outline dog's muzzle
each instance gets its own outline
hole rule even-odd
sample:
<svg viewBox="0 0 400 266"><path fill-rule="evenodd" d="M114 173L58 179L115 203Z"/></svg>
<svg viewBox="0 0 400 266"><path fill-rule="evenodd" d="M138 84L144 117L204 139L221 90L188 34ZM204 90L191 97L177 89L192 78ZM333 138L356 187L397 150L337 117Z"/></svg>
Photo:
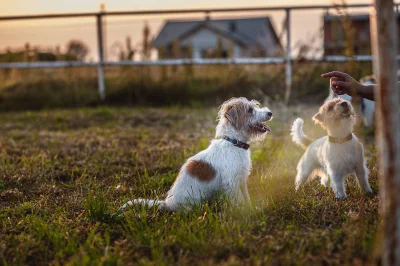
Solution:
<svg viewBox="0 0 400 266"><path fill-rule="evenodd" d="M267 131L270 132L271 130L271 128L265 124L263 123L269 121L272 119L272 112L267 112L266 115L266 117L264 121L255 123L250 126L252 129L257 131L261 133L266 133Z"/></svg>

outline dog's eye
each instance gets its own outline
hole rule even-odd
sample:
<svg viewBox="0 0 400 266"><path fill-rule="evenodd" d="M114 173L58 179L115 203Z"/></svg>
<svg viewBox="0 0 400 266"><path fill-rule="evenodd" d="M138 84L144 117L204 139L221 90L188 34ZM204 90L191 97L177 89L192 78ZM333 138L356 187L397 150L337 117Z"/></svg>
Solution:
<svg viewBox="0 0 400 266"><path fill-rule="evenodd" d="M253 113L254 109L250 107L248 110L249 113Z"/></svg>
<svg viewBox="0 0 400 266"><path fill-rule="evenodd" d="M328 111L332 111L333 110L333 106L329 106L328 109Z"/></svg>

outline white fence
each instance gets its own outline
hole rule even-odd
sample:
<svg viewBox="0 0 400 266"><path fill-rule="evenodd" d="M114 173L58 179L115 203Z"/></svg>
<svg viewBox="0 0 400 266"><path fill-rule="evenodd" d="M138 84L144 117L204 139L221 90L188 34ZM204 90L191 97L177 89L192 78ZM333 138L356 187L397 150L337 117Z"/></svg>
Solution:
<svg viewBox="0 0 400 266"><path fill-rule="evenodd" d="M285 99L287 101L290 95L292 82L292 63L291 40L291 28L290 23L291 11L296 10L324 10L328 11L335 8L363 8L371 6L370 4L355 4L351 5L337 5L333 6L329 5L295 6L265 7L241 8L200 9L157 10L101 12L83 13L47 14L38 15L10 16L0 17L0 21L23 20L44 19L96 17L97 42L98 48L98 62L65 61L45 62L26 62L0 63L0 69L13 68L53 68L76 67L97 67L98 73L98 89L101 100L104 100L106 96L106 90L104 80L104 66L149 66L172 65L200 65L259 64L285 64L286 74L285 84L286 88ZM191 14L202 13L208 16L212 13L258 12L261 11L284 11L286 15L285 31L286 37L285 57L249 58L207 59L174 59L160 60L138 61L104 61L103 30L102 18L105 16L133 16L183 14ZM344 62L352 60L357 61L372 61L372 56L368 55L366 56L355 56L350 58L343 56L327 56L316 59L306 59L307 62ZM398 13L398 5L397 2L394 6L395 13ZM396 58L400 61L400 56Z"/></svg>

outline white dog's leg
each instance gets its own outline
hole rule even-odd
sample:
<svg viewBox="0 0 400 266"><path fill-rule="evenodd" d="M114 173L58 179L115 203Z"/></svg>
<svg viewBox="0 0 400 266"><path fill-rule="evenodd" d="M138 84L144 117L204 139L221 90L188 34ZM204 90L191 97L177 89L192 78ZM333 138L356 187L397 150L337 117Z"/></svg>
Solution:
<svg viewBox="0 0 400 266"><path fill-rule="evenodd" d="M335 177L331 177L331 186L335 194L335 197L339 199L344 199L346 198L346 194L344 184L344 179L345 179L342 175L341 177L337 176Z"/></svg>
<svg viewBox="0 0 400 266"><path fill-rule="evenodd" d="M327 174L321 171L318 174L320 175L321 179L320 181L322 186L324 186L326 189L328 186L329 178Z"/></svg>
<svg viewBox="0 0 400 266"><path fill-rule="evenodd" d="M246 179L242 179L241 184L241 188L244 198L247 202L249 204L251 203L250 198L250 196L248 192L247 184Z"/></svg>
<svg viewBox="0 0 400 266"><path fill-rule="evenodd" d="M232 206L239 206L243 204L244 200L244 196L240 188L240 183L238 186L234 187L230 187L229 189L225 190L227 194L229 201L230 202L234 205Z"/></svg>
<svg viewBox="0 0 400 266"><path fill-rule="evenodd" d="M357 163L355 171L360 187L367 193L372 193L368 180L368 169L366 166L364 155L364 150L363 146L360 142L357 148L357 155L356 153L357 159Z"/></svg>
<svg viewBox="0 0 400 266"><path fill-rule="evenodd" d="M244 195L240 189L240 187L235 194L235 198L233 202L235 202L237 206L241 206L245 203L245 199L246 200Z"/></svg>
<svg viewBox="0 0 400 266"><path fill-rule="evenodd" d="M372 193L368 180L368 170L365 164L365 161L363 156L362 155L360 159L359 157L359 161L357 164L356 171L356 175L359 182L360 187L367 193Z"/></svg>
<svg viewBox="0 0 400 266"><path fill-rule="evenodd" d="M346 176L341 175L336 171L332 169L328 166L328 174L330 179L331 187L333 190L335 194L335 197L339 199L343 199L346 198L346 194L344 184L345 178Z"/></svg>
<svg viewBox="0 0 400 266"><path fill-rule="evenodd" d="M306 155L308 154L306 153L300 161L297 167L297 173L295 181L296 192L298 190L300 186L304 184L307 180L308 178L314 170L315 169L315 165L311 157Z"/></svg>
<svg viewBox="0 0 400 266"><path fill-rule="evenodd" d="M238 178L233 178L232 180L227 182L223 182L222 189L225 192L229 199L229 201L235 205L239 205L243 204L244 198L244 196L241 190L242 185L240 177L236 177Z"/></svg>
<svg viewBox="0 0 400 266"><path fill-rule="evenodd" d="M357 166L356 171L356 175L358 179L360 186L366 193L372 193L368 180L368 171L365 165L360 165L362 166Z"/></svg>

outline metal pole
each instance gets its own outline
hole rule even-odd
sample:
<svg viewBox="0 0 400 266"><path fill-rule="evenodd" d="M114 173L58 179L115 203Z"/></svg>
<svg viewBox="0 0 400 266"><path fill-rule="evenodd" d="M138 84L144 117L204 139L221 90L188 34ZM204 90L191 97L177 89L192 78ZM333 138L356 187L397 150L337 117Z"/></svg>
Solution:
<svg viewBox="0 0 400 266"><path fill-rule="evenodd" d="M103 38L102 18L102 14L100 13L96 15L97 23L97 31L98 51L98 58L99 56L98 63L98 67L97 65L98 71L98 89L100 98L103 102L105 99L105 92L104 71L104 59Z"/></svg>
<svg viewBox="0 0 400 266"><path fill-rule="evenodd" d="M382 231L383 235L381 248L382 252L382 265L386 266L391 265L400 265L400 157L400 96L398 88L397 75L397 63L396 59L397 51L397 25L393 8L393 0L374 0L374 7L371 11L371 40L374 56L375 54L374 67L374 73L378 80L379 86L376 86L375 93L375 99L377 107L376 127L377 131L377 135L376 139L378 148L379 160L380 187L381 197Z"/></svg>
<svg viewBox="0 0 400 266"><path fill-rule="evenodd" d="M286 63L285 65L286 69L285 90L285 103L288 104L291 93L292 79L291 55L291 45L290 16L290 8L287 8L286 11Z"/></svg>

